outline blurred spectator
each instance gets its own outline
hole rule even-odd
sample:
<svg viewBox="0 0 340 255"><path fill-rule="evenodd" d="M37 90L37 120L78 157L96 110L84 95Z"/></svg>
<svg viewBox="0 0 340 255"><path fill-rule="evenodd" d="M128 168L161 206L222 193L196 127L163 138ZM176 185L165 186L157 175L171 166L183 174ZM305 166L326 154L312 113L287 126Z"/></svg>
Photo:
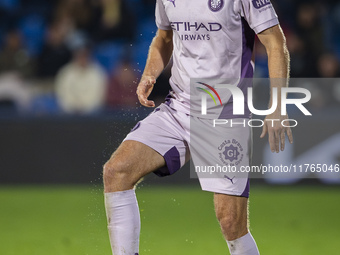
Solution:
<svg viewBox="0 0 340 255"><path fill-rule="evenodd" d="M38 58L37 75L41 78L54 78L54 77L60 69L63 66L71 60L71 53L67 46L65 42L68 31L65 28L62 23L56 22L49 27L47 34L46 41L40 54Z"/></svg>
<svg viewBox="0 0 340 255"><path fill-rule="evenodd" d="M134 38L136 25L133 13L131 11L124 0L101 0L103 10L100 23L98 24L94 33L94 37L96 41L104 41L118 39L123 39L131 42Z"/></svg>
<svg viewBox="0 0 340 255"><path fill-rule="evenodd" d="M15 73L7 73L0 76L0 109L3 113L5 111L13 113L20 112L28 111L30 107L31 99L31 94L26 83Z"/></svg>
<svg viewBox="0 0 340 255"><path fill-rule="evenodd" d="M84 70L92 70L88 73L99 73L103 71L92 62L86 54L76 50L72 62L61 71L61 68L71 61L73 49L78 49L84 42L84 38L91 38L95 43L95 56L98 61L109 70L114 66L110 79L106 101L109 107L127 107L134 106L137 101L135 91L140 73L143 69L149 43L154 35L154 12L155 0L31 0L27 1L11 0L0 4L0 73L7 75L0 77L0 91L17 91L18 95L25 95L12 99L24 98L28 102L28 89L39 98L45 98L52 105L54 94L53 80L58 72L58 83L64 77L72 77L79 86L81 80L85 80L83 88L67 85L75 91L84 89L90 84L84 78L87 74ZM287 43L291 56L291 77L339 77L340 39L340 2L335 0L324 1L318 0L289 0L283 1L273 0L280 18L280 23L284 30L287 38ZM327 86L311 87L315 94L312 104L319 109L339 102L340 94L337 83ZM256 59L255 77L268 77L268 71L266 53L261 44L257 43L255 47ZM157 103L163 101L169 89L168 80L170 68L160 76L154 90L150 96ZM45 21L50 20L44 41L43 46L35 44L38 56L33 60L28 50L32 45L31 38L38 38L35 25L44 33L46 26ZM124 61L118 65L123 56L131 59L140 66L133 66L130 61ZM4 97L5 104L10 93L5 92ZM27 86L26 78L30 78L30 82L33 86ZM80 99L72 100L64 105L72 104ZM82 112L74 107L73 112ZM100 80L97 75L92 74L94 78ZM85 96L85 92L75 94ZM43 104L39 101L38 108ZM13 30L16 26L21 29ZM82 57L88 61L81 61ZM32 78L39 78L33 82Z"/></svg>
<svg viewBox="0 0 340 255"><path fill-rule="evenodd" d="M306 64L305 57L308 53L305 48L305 43L295 32L291 31L287 33L286 32L287 41L287 45L291 58L291 77L306 77Z"/></svg>
<svg viewBox="0 0 340 255"><path fill-rule="evenodd" d="M6 35L4 44L0 52L0 73L4 73L13 72L22 77L29 77L32 73L32 61L28 53L23 44L22 37L18 30L10 30Z"/></svg>
<svg viewBox="0 0 340 255"><path fill-rule="evenodd" d="M320 56L317 63L318 69L318 73L319 77L324 78L333 78L340 77L340 70L339 61L335 55L330 53L325 53Z"/></svg>
<svg viewBox="0 0 340 255"><path fill-rule="evenodd" d="M32 62L28 53L23 44L21 35L18 30L10 30L6 35L4 45L0 52L0 107L3 113L5 111L13 113L20 111L28 110L31 98L30 92L24 78L30 77L32 73Z"/></svg>
<svg viewBox="0 0 340 255"><path fill-rule="evenodd" d="M91 58L91 53L88 47L83 47L75 50L72 62L61 69L56 78L56 91L57 99L63 111L67 113L86 114L95 112L101 109L105 102L106 80L106 76L102 68L94 63Z"/></svg>
<svg viewBox="0 0 340 255"><path fill-rule="evenodd" d="M107 106L110 108L123 108L136 106L137 99L136 90L138 81L138 77L135 73L134 68L130 62L125 59L113 72L110 78L108 86L107 97Z"/></svg>
<svg viewBox="0 0 340 255"><path fill-rule="evenodd" d="M320 56L317 63L318 67L318 73L319 77L324 78L335 78L340 77L340 66L339 61L335 55L330 53L325 53ZM326 100L325 105L330 106L339 106L339 88L338 90L339 84L338 79L325 79L322 85L320 86L319 90L323 90L318 93L325 95Z"/></svg>
<svg viewBox="0 0 340 255"><path fill-rule="evenodd" d="M91 33L96 30L102 11L102 7L99 0L61 0L57 5L55 13L55 20L63 20L67 19L72 21L76 30L80 30L84 32Z"/></svg>
<svg viewBox="0 0 340 255"><path fill-rule="evenodd" d="M298 8L297 17L297 26L296 31L299 36L304 43L303 44L303 58L304 59L303 66L299 75L303 77L313 77L317 72L317 60L319 56L324 50L324 41L325 33L322 25L321 18L321 13L316 4L311 2L301 4Z"/></svg>
<svg viewBox="0 0 340 255"><path fill-rule="evenodd" d="M136 90L140 77L139 73L131 63L131 62L125 59L113 72L110 78L109 83L107 97L107 106L114 109L119 108L134 107L139 104L138 99L136 94ZM169 92L170 89L169 80L171 72L171 65L169 65L162 73L158 78L156 84L149 97L157 105L164 102L165 97Z"/></svg>
<svg viewBox="0 0 340 255"><path fill-rule="evenodd" d="M132 43L134 36L135 29L134 15L128 7L128 5L125 1L119 0L102 0L98 1L94 0L61 0L57 6L55 15L55 19L58 20L68 21L75 31L80 31L92 37L92 39L98 42L120 39L126 40Z"/></svg>

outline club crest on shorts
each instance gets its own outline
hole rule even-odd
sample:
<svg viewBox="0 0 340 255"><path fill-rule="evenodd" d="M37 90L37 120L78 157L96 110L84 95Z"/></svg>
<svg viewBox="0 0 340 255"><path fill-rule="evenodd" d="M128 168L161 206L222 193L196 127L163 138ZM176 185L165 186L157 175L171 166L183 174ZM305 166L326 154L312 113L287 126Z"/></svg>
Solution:
<svg viewBox="0 0 340 255"><path fill-rule="evenodd" d="M208 0L208 4L211 11L216 12L223 8L224 4L224 0Z"/></svg>
<svg viewBox="0 0 340 255"><path fill-rule="evenodd" d="M224 151L223 153L225 157L225 159L230 161L231 162L235 161L237 160L240 153L239 154L239 150L238 147L236 147L231 144L230 146L226 146Z"/></svg>
<svg viewBox="0 0 340 255"><path fill-rule="evenodd" d="M223 141L223 143L218 147L220 160L226 165L235 166L239 165L243 159L244 155L243 152L243 148L241 144L235 139L230 139Z"/></svg>

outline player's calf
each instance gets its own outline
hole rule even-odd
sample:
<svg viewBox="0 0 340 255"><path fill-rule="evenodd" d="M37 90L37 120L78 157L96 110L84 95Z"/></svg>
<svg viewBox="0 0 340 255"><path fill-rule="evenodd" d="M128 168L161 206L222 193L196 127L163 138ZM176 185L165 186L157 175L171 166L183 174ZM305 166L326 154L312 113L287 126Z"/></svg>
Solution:
<svg viewBox="0 0 340 255"><path fill-rule="evenodd" d="M215 194L214 198L215 210L217 218L218 219L223 233L228 245L229 249L231 255L260 255L257 247L255 241L252 236L248 231L247 220L248 222L248 209L247 211L248 203L248 199L244 197L233 196L221 194Z"/></svg>
<svg viewBox="0 0 340 255"><path fill-rule="evenodd" d="M222 232L227 240L234 240L244 235L248 232L247 227L247 198L243 197L231 196L223 194L215 194L214 199L216 216L220 224Z"/></svg>

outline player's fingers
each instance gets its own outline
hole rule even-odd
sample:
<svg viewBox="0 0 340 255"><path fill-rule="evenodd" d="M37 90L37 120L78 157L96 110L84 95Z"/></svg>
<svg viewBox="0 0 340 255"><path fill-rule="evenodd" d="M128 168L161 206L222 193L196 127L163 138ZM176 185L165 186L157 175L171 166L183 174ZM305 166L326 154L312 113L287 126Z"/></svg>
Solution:
<svg viewBox="0 0 340 255"><path fill-rule="evenodd" d="M276 130L274 131L275 137L275 150L278 154L279 151L280 143L280 135L281 131L280 130Z"/></svg>
<svg viewBox="0 0 340 255"><path fill-rule="evenodd" d="M147 100L146 108L147 107L155 107L155 105L154 101L150 100Z"/></svg>
<svg viewBox="0 0 340 255"><path fill-rule="evenodd" d="M154 101L148 100L146 96L143 94L139 94L138 97L140 102L143 106L150 107L154 107L155 105Z"/></svg>
<svg viewBox="0 0 340 255"><path fill-rule="evenodd" d="M137 88L137 90L136 92L139 100L142 105L148 107L154 107L155 105L154 101L148 100L148 97L151 92L155 80L149 79L147 80L145 80L141 81Z"/></svg>
<svg viewBox="0 0 340 255"><path fill-rule="evenodd" d="M148 77L148 78L142 81L141 82L139 88L140 86L140 90L146 93L150 94L153 87L156 82L156 79L153 77Z"/></svg>
<svg viewBox="0 0 340 255"><path fill-rule="evenodd" d="M139 102L144 106L146 106L144 105L148 102L147 101L144 95L138 94L137 92Z"/></svg>
<svg viewBox="0 0 340 255"><path fill-rule="evenodd" d="M154 85L156 83L156 79L154 77L150 77L149 80L150 84Z"/></svg>
<svg viewBox="0 0 340 255"><path fill-rule="evenodd" d="M287 132L288 139L291 144L293 143L293 135L290 127L288 127L286 132Z"/></svg>
<svg viewBox="0 0 340 255"><path fill-rule="evenodd" d="M285 145L285 133L283 130L281 133L281 151L284 151Z"/></svg>
<svg viewBox="0 0 340 255"><path fill-rule="evenodd" d="M146 94L148 90L150 85L149 85L147 81L144 81L140 82L140 83L137 88L137 94Z"/></svg>
<svg viewBox="0 0 340 255"><path fill-rule="evenodd" d="M269 130L268 133L268 139L271 151L274 152L275 152L275 135L273 130Z"/></svg>
<svg viewBox="0 0 340 255"><path fill-rule="evenodd" d="M263 126L262 132L260 136L260 138L266 137L265 136L267 132L267 126L265 123Z"/></svg>
<svg viewBox="0 0 340 255"><path fill-rule="evenodd" d="M148 107L155 107L155 105L154 101L149 100L145 100L145 101L140 102L143 106Z"/></svg>
<svg viewBox="0 0 340 255"><path fill-rule="evenodd" d="M141 85L140 83L137 88L136 93L138 97L139 101L141 98L142 94L145 94L142 92Z"/></svg>
<svg viewBox="0 0 340 255"><path fill-rule="evenodd" d="M137 93L136 91L138 98L138 99L142 105L146 104L147 100L147 98L145 94L141 89L140 86L137 88Z"/></svg>

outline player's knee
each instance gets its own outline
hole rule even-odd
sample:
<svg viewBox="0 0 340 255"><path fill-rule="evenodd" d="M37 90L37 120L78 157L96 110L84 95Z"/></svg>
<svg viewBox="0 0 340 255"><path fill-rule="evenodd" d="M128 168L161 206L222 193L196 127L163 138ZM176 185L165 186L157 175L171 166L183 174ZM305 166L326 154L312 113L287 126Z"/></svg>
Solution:
<svg viewBox="0 0 340 255"><path fill-rule="evenodd" d="M247 232L247 225L246 221L245 221L236 215L228 215L222 214L217 216L223 233L227 240L234 240L246 234Z"/></svg>
<svg viewBox="0 0 340 255"><path fill-rule="evenodd" d="M132 172L128 170L129 164L118 159L112 158L104 165L103 169L103 173L104 185L108 186L114 183L127 183L131 179L129 175L130 172Z"/></svg>

